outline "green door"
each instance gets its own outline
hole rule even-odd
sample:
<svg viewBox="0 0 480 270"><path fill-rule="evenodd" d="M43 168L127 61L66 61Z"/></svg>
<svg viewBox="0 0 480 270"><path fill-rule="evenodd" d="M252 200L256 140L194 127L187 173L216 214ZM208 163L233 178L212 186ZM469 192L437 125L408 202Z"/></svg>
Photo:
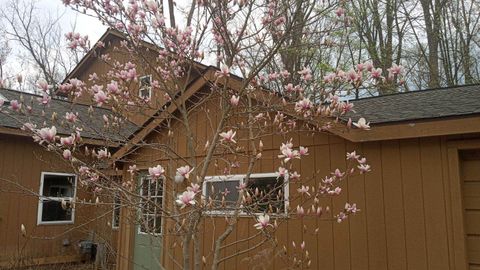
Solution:
<svg viewBox="0 0 480 270"><path fill-rule="evenodd" d="M139 194L141 195L140 208L138 211L138 221L135 230L134 255L134 270L157 270L162 269L161 265L162 237L160 236L162 228L161 211L160 211L163 204L163 179L153 180L146 174L142 174L139 178Z"/></svg>

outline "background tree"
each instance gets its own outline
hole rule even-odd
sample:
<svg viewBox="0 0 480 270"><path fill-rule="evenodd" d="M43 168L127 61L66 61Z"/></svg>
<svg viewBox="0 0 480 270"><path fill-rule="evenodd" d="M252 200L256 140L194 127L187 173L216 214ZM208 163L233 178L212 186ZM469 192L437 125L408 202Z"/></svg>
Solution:
<svg viewBox="0 0 480 270"><path fill-rule="evenodd" d="M56 86L80 60L81 55L66 49L67 45L64 35L68 29L61 25L60 20L65 13L54 12L42 10L38 7L38 1L32 0L12 1L4 2L0 11L0 20L5 26L5 38L12 44L17 44L15 52L24 64L23 68L29 70L32 66L35 71L33 75L29 72L29 78L25 78L32 85L40 78L44 79L49 85Z"/></svg>

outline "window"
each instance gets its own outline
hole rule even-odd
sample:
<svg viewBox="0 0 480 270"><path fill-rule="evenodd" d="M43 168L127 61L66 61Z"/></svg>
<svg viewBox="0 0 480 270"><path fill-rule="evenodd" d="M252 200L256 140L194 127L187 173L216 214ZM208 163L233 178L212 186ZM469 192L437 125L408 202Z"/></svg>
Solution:
<svg viewBox="0 0 480 270"><path fill-rule="evenodd" d="M113 204L113 208L112 227L114 229L118 229L120 224L120 208L121 206L120 195L118 191L114 193Z"/></svg>
<svg viewBox="0 0 480 270"><path fill-rule="evenodd" d="M146 75L148 76L143 76L139 78L140 85L139 90L139 97L143 99L150 99L151 97L151 75Z"/></svg>
<svg viewBox="0 0 480 270"><path fill-rule="evenodd" d="M248 212L259 213L272 212L278 214L286 213L288 201L288 185L284 178L279 176L275 173L264 173L260 174L251 174L246 188L251 196L251 200L244 203L244 208L243 213ZM206 179L203 184L203 196L208 199L212 199L211 203L213 210L209 211L209 214L224 214L233 212L236 204L239 198L239 194L238 187L245 182L245 175L233 175L235 176L214 177L210 177Z"/></svg>
<svg viewBox="0 0 480 270"><path fill-rule="evenodd" d="M71 206L71 203L75 195L76 183L76 176L72 174L58 173L42 172L41 176L40 195L38 211L37 224L68 224L74 222L74 210Z"/></svg>
<svg viewBox="0 0 480 270"><path fill-rule="evenodd" d="M140 220L139 233L152 233L157 234L161 233L162 219L163 195L163 180L162 178L154 180L150 178L147 174L141 177L140 182L140 193L141 197L140 206L141 206L140 213Z"/></svg>

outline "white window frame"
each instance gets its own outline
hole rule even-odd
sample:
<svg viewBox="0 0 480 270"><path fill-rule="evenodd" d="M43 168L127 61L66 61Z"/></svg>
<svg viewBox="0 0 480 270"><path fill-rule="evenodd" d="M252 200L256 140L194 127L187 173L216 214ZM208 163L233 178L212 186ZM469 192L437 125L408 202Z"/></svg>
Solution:
<svg viewBox="0 0 480 270"><path fill-rule="evenodd" d="M116 203L116 199L119 195L119 193L117 190L114 194L113 201L112 219L112 224L111 222L112 229L117 230L119 229L120 225L120 219L121 211L120 213L119 211L118 220L118 226L115 225L115 214L116 208L118 208L120 212L121 210L121 203L117 205Z"/></svg>
<svg viewBox="0 0 480 270"><path fill-rule="evenodd" d="M139 77L139 90L138 94L140 98L144 99L145 97L142 96L142 90L147 89L148 89L148 99L151 99L152 95L152 86L151 88L152 80L152 75L147 75ZM149 78L150 84L150 86L146 86L142 87L142 79L145 78Z"/></svg>
<svg viewBox="0 0 480 270"><path fill-rule="evenodd" d="M42 221L43 206L43 202L47 200L58 201L66 200L70 202L74 199L76 195L77 181L77 175L69 173L47 172L42 172L41 175L40 182L39 199L37 213L37 225L44 225L67 224L74 224L75 220L75 208L71 208L71 220L59 221ZM63 176L72 177L74 178L73 189L73 193L72 197L49 197L43 196L43 192L44 180L45 175L50 175Z"/></svg>
<svg viewBox="0 0 480 270"><path fill-rule="evenodd" d="M246 176L246 174L240 174L236 175L212 176L206 176L202 184L202 194L203 198L207 199L207 183L214 182L236 181L240 184L243 184ZM275 216L284 216L288 215L289 201L289 189L288 174L284 178L284 184L283 188L284 194L284 213L279 214L273 213L270 215ZM234 211L220 210L207 210L205 214L214 216L229 215L234 214ZM278 173L256 173L254 174L250 174L250 179L259 178L267 178L279 177ZM240 211L239 216L245 217L250 215L244 211ZM253 215L261 215L264 213L258 212ZM237 190L230 192L238 192Z"/></svg>
<svg viewBox="0 0 480 270"><path fill-rule="evenodd" d="M163 216L161 217L160 232L157 233L153 232L142 232L141 228L141 224L138 225L138 228L137 233L141 235L155 235L153 236L161 235L163 232L164 219ZM162 184L161 207L164 208L165 200L164 198L165 194L165 186L166 182L164 177L161 178ZM150 178L150 176L149 175L145 173L140 175L140 196L142 199L143 193L143 187L142 189L143 182L145 178ZM139 209L139 213L140 218L143 218L142 209ZM141 200L140 205L142 205L142 201ZM157 181L159 180L154 180Z"/></svg>

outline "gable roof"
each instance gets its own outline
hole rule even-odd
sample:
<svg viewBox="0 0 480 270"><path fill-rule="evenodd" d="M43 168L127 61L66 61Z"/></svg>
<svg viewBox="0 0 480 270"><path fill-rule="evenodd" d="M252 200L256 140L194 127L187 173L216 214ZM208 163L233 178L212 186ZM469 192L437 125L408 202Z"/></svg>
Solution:
<svg viewBox="0 0 480 270"><path fill-rule="evenodd" d="M73 70L69 72L62 82L63 83L67 82L70 79L75 78L77 74L81 72L100 54L102 50L106 49L109 42L115 39L128 40L125 34L117 30L112 28L108 28L95 44L82 58L79 63L75 66ZM158 51L158 46L149 42L142 40L140 46L144 47L151 50ZM195 60L194 64L200 71L204 71L208 66L196 61Z"/></svg>
<svg viewBox="0 0 480 270"><path fill-rule="evenodd" d="M364 117L372 124L384 124L396 122L432 119L448 117L456 117L480 114L480 84L475 85L469 85L435 89L423 90L393 94L375 97L360 99L351 101L354 105L355 114L349 114L346 118L350 117L356 121L359 117Z"/></svg>
<svg viewBox="0 0 480 270"><path fill-rule="evenodd" d="M42 114L43 109L48 120L54 111L57 114L59 119L63 118L67 112L71 112L78 113L78 118L84 123L83 130L81 133L82 137L99 140L111 140L117 142L123 142L139 128L127 120L122 127L117 130L105 130L104 125L103 115L110 115L114 113L110 110L105 108L91 106L93 107L90 113L90 106L86 105L73 103L65 100L57 99L52 99L49 104L45 107L39 104L37 100L40 96L33 94L7 89L0 89L0 94L4 96L8 101L15 100L19 100L23 98L24 102L32 107L32 114L27 116L18 114L14 114L10 109L3 109L0 113L0 127L19 129L24 125L20 122L30 122L41 128L46 119ZM69 135L72 131L70 127L56 125L58 134ZM7 113L13 115L19 119L20 121L4 115ZM4 108L8 105L4 103Z"/></svg>

